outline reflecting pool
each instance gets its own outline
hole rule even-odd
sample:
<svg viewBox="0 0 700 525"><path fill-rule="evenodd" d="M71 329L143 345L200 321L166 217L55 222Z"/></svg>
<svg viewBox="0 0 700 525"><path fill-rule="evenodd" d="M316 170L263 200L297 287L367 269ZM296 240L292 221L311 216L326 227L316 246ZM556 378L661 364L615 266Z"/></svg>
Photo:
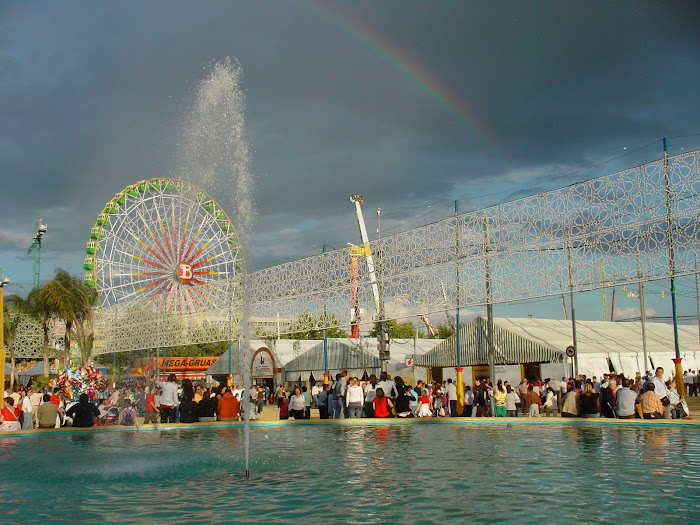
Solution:
<svg viewBox="0 0 700 525"><path fill-rule="evenodd" d="M0 498L4 503L3 522L166 523L253 521L260 523L294 523L324 520L331 523L442 523L451 519L463 523L528 523L545 520L561 523L613 522L626 523L643 519L691 522L700 502L700 434L696 428L628 426L502 425L406 425L358 425L256 426L251 429L251 478L244 479L243 428L231 427L146 431L69 433L30 435L0 438Z"/></svg>

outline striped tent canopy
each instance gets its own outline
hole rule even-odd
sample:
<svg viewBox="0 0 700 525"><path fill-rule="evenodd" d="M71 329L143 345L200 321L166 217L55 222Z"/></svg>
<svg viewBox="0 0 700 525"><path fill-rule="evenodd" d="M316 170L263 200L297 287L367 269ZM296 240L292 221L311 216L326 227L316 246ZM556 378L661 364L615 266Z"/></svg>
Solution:
<svg viewBox="0 0 700 525"><path fill-rule="evenodd" d="M494 324L493 339L496 365L509 364L547 362L563 362L563 353L541 343L527 338ZM487 321L485 317L477 317L461 328L460 338L461 366L485 365L489 363L487 347ZM416 359L416 366L428 368L437 367L457 367L456 350L456 334L442 342L430 351Z"/></svg>
<svg viewBox="0 0 700 525"><path fill-rule="evenodd" d="M381 364L377 356L373 355L350 339L327 339L328 365L330 371L379 369ZM301 355L293 359L284 365L285 372L308 371L323 373L324 369L324 357L323 340Z"/></svg>

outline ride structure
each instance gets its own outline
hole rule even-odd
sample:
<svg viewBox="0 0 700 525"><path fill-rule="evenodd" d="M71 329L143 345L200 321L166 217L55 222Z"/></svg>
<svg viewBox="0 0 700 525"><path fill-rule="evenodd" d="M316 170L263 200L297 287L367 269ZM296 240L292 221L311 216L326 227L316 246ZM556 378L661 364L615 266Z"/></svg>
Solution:
<svg viewBox="0 0 700 525"><path fill-rule="evenodd" d="M100 304L99 330L103 334L112 334L100 338L102 345L96 345L96 353L120 348L118 326L143 326L139 331L158 334L159 346L166 347L197 342L228 340L241 313L241 278L242 260L240 243L234 227L224 210L207 193L185 181L167 178L156 178L132 184L115 195L103 208L91 230L86 248L84 285L96 287Z"/></svg>

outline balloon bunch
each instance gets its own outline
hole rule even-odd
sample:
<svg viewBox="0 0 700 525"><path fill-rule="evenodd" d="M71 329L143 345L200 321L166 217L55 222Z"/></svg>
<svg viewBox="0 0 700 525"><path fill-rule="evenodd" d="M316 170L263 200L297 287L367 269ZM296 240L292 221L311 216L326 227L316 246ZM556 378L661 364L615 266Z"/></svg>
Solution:
<svg viewBox="0 0 700 525"><path fill-rule="evenodd" d="M107 385L103 375L96 367L79 367L77 368L67 368L48 384L51 387L57 387L61 388L68 399L77 399L83 393L87 393L92 401L97 399L106 397L105 389Z"/></svg>

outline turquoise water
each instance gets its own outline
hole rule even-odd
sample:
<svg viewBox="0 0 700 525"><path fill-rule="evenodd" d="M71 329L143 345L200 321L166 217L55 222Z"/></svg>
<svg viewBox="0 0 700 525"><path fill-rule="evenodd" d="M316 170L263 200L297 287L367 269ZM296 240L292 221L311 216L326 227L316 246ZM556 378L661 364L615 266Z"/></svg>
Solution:
<svg viewBox="0 0 700 525"><path fill-rule="evenodd" d="M324 520L329 523L444 523L447 519L462 523L532 523L546 519L558 523L626 523L643 519L692 523L700 500L700 432L694 428L538 425L423 425L353 426L320 425L255 427L251 429L251 478L244 479L243 428L227 428L126 432L98 432L7 437L0 438L0 496L4 509L3 523L73 522L94 523L218 523L244 521L263 523L297 523Z"/></svg>

